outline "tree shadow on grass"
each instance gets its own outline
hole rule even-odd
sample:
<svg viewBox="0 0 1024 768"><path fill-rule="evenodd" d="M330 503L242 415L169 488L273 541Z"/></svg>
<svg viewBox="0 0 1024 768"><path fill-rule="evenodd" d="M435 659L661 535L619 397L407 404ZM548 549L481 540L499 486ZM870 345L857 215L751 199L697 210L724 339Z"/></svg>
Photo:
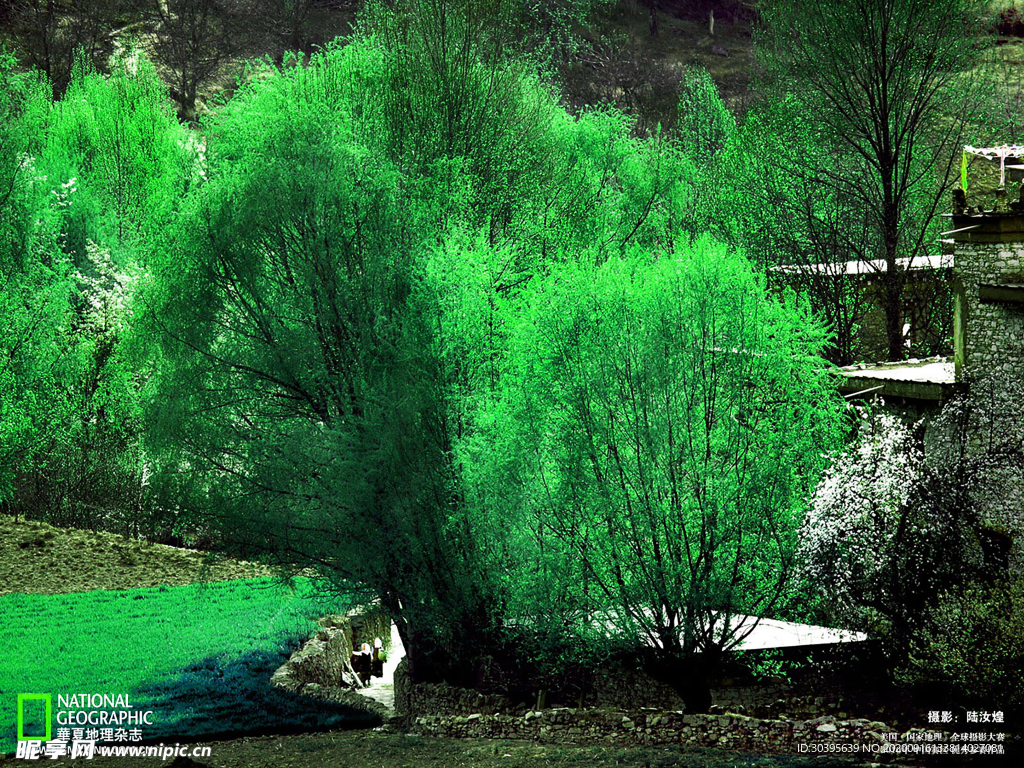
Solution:
<svg viewBox="0 0 1024 768"><path fill-rule="evenodd" d="M382 723L377 714L350 706L289 692L270 685L270 676L288 659L284 652L254 651L237 657L211 656L170 674L160 681L136 688L130 696L137 710L152 710L151 725L139 725L144 742L186 742L214 738L233 738L245 735L268 735L372 727Z"/></svg>

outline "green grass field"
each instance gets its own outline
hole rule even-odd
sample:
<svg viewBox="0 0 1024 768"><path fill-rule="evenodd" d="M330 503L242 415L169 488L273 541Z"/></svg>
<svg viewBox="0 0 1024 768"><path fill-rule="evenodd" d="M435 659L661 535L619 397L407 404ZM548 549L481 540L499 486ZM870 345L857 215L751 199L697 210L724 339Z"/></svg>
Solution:
<svg viewBox="0 0 1024 768"><path fill-rule="evenodd" d="M139 725L144 741L189 741L212 735L296 731L364 724L370 717L367 713L270 688L269 677L303 638L313 631L315 617L346 610L341 601L317 594L310 579L296 579L294 592L276 580L266 579L198 585L52 595L0 595L0 753L14 751L16 734L16 702L18 693L52 694L53 738L57 737L58 694L124 694L133 708L153 711L151 726ZM25 733L42 732L41 704L26 707Z"/></svg>

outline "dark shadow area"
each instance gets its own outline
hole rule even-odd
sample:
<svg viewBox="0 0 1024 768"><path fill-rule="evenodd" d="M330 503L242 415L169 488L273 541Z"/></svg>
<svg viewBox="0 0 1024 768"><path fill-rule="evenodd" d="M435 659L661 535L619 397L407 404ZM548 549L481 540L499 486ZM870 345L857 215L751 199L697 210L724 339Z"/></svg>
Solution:
<svg viewBox="0 0 1024 768"><path fill-rule="evenodd" d="M207 657L158 682L135 689L130 696L138 710L153 710L153 725L140 727L144 743L163 742L187 742L243 736L304 733L327 730L365 728L380 725L382 720L376 714L346 705L293 693L271 686L269 680L274 671L287 660L287 652L255 651L235 658Z"/></svg>

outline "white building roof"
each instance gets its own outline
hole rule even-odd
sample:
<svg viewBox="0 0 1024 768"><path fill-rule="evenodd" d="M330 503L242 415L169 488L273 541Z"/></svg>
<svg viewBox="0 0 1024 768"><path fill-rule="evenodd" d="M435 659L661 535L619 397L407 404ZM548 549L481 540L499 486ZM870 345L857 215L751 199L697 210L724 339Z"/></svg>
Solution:
<svg viewBox="0 0 1024 768"><path fill-rule="evenodd" d="M864 633L830 628L814 625L767 619L760 619L749 636L744 639L735 650L753 650L866 641L868 636ZM741 625L741 630L755 620L748 616Z"/></svg>
<svg viewBox="0 0 1024 768"><path fill-rule="evenodd" d="M899 362L852 365L839 369L839 373L850 378L878 379L884 381L895 381L943 384L955 384L954 362L948 358L928 358L923 360L913 359Z"/></svg>
<svg viewBox="0 0 1024 768"><path fill-rule="evenodd" d="M771 271L795 274L819 274L831 276L848 276L881 273L887 271L887 263L883 258L873 260L858 260L843 262L810 264L806 265L780 265L771 267ZM897 259L897 264L905 271L934 270L953 266L953 254L934 254L915 258L912 263L908 257Z"/></svg>

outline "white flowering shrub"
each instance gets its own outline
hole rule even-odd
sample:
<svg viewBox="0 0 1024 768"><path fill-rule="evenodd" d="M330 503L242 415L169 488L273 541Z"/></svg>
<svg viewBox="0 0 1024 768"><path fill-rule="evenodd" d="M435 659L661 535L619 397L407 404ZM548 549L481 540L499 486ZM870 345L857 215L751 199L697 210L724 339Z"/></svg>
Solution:
<svg viewBox="0 0 1024 768"><path fill-rule="evenodd" d="M923 457L907 425L893 415L862 413L861 429L855 443L837 456L817 487L801 528L799 553L803 576L829 607L834 618L855 619L871 600L870 593L883 575L903 524L906 511L922 481Z"/></svg>
<svg viewBox="0 0 1024 768"><path fill-rule="evenodd" d="M123 332L130 318L134 289L139 277L138 265L129 265L119 269L113 260L110 249L87 239L86 244L87 268L75 273L84 303L85 328L94 335Z"/></svg>

